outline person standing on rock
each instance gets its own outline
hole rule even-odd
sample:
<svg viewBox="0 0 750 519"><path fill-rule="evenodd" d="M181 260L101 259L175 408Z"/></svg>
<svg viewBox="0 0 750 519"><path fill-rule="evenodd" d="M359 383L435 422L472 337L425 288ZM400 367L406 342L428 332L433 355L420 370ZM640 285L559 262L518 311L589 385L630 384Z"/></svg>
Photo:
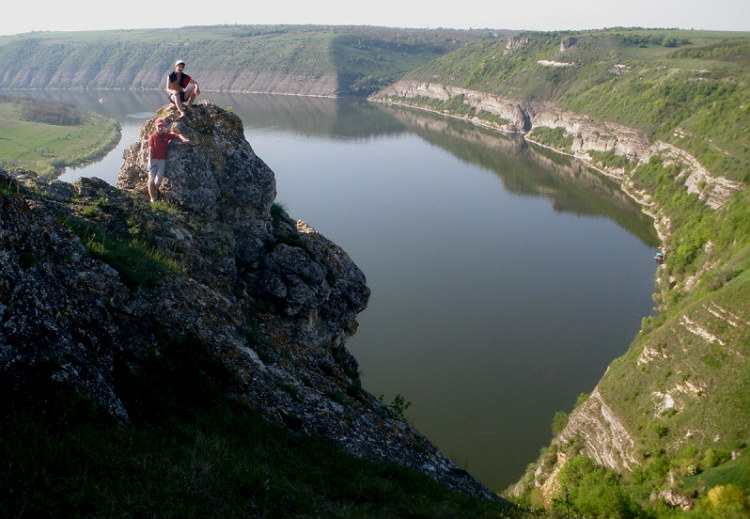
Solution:
<svg viewBox="0 0 750 519"><path fill-rule="evenodd" d="M167 152L169 143L176 138L180 139L182 142L190 144L190 140L179 133L167 131L165 121L158 118L155 122L156 131L149 136L148 141L148 176L147 187L149 196L151 202L155 202L158 196L159 189L165 173Z"/></svg>
<svg viewBox="0 0 750 519"><path fill-rule="evenodd" d="M191 108L190 107L200 92L199 84L190 76L184 73L185 63L181 58L175 62L175 69L167 77L166 90L169 96L170 101L174 104L179 113L179 117L183 117Z"/></svg>

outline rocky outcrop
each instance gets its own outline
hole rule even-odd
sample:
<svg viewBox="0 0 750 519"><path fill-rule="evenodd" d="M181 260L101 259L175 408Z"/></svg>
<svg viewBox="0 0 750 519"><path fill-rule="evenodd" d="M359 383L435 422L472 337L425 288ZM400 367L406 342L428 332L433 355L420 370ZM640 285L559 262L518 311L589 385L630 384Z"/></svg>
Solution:
<svg viewBox="0 0 750 519"><path fill-rule="evenodd" d="M703 202L713 209L718 209L735 193L744 188L742 183L711 174L699 161L684 150L663 141L651 142L645 134L615 123L595 121L589 116L562 110L547 103L543 104L529 104L525 106L533 127L562 128L573 138L571 152L578 158L591 161L590 151L610 152L627 158L637 164L647 163L653 156L660 156L666 164L678 164L682 166L685 179L685 185L689 193L696 193ZM611 170L604 172L627 183L624 171Z"/></svg>
<svg viewBox="0 0 750 519"><path fill-rule="evenodd" d="M240 118L212 104L197 105L189 117L178 121L167 105L142 127L138 141L125 151L117 188L97 179L81 179L72 184L44 180L29 172L0 172L0 376L18 384L44 368L54 379L65 382L97 404L107 414L127 427L131 411L120 396L122 373L136 373L141 357L159 352L165 341L187 339L202 346L231 372L231 398L298 432L329 438L349 452L368 459L395 462L426 473L454 489L492 499L497 497L440 453L426 438L361 388L356 361L346 349L346 341L357 329L356 315L365 308L369 295L365 276L343 250L301 221L290 218L284 209L275 204L275 175L246 142ZM145 196L146 141L157 116L190 139L191 144L170 143L166 178L159 203L150 204Z"/></svg>
<svg viewBox="0 0 750 519"><path fill-rule="evenodd" d="M629 470L638 465L634 451L635 443L623 422L606 402L597 388L591 394L588 399L572 413L565 428L557 439L562 445L581 437L585 442L584 451L601 466L607 467L618 471Z"/></svg>
<svg viewBox="0 0 750 519"><path fill-rule="evenodd" d="M553 440L552 445L547 454L541 457L533 472L529 471L526 476L508 490L511 495L519 496L527 492L530 488L539 489L546 506L550 505L554 496L560 491L559 473L571 459L582 451L599 465L617 471L630 470L639 465L635 451L635 442L623 421L605 400L597 387L587 399L572 412L562 432Z"/></svg>
<svg viewBox="0 0 750 519"><path fill-rule="evenodd" d="M523 132L530 129L528 118L519 102L502 98L485 93L443 84L403 80L395 83L378 92L372 99L376 101L381 101L396 104L411 100L417 103L421 98L447 101L456 96L463 96L463 102L479 110L484 110L507 121L507 122L495 129L512 133ZM476 118L471 121L481 125L487 125L484 121Z"/></svg>
<svg viewBox="0 0 750 519"><path fill-rule="evenodd" d="M522 36L515 36L509 37L503 54L509 54L518 49L531 42L531 37L524 35Z"/></svg>
<svg viewBox="0 0 750 519"><path fill-rule="evenodd" d="M570 36L563 39L560 44L559 52L562 53L568 50L574 46L578 43L578 38Z"/></svg>

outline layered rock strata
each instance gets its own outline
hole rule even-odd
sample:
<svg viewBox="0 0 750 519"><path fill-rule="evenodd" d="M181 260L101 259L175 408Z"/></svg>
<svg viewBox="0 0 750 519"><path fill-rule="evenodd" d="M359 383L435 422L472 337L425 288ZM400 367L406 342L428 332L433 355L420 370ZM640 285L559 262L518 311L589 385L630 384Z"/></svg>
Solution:
<svg viewBox="0 0 750 519"><path fill-rule="evenodd" d="M423 100L447 101L460 96L464 104L478 112L485 112L500 119L493 122L484 117L472 116L467 118L475 124L506 132L527 134L537 128L561 128L574 139L570 153L582 160L591 161L591 151L610 151L617 155L625 156L636 164L648 162L655 155L663 157L667 163L678 163L682 165L685 184L690 193L696 193L700 199L713 209L721 207L730 196L743 188L741 183L713 175L687 152L671 144L661 141L652 142L642 133L618 124L597 121L586 115L563 110L550 103L531 102L504 98L483 92L441 84L407 80L402 80L380 91L372 98L376 101L425 107ZM612 169L603 172L620 180L627 193L628 180L622 170ZM631 193L641 203L648 204L648 200Z"/></svg>

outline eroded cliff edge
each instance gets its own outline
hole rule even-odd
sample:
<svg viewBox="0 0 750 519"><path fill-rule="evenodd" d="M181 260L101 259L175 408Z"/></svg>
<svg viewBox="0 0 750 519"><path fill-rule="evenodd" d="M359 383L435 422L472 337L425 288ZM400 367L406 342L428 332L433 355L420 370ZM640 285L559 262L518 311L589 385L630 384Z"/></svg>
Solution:
<svg viewBox="0 0 750 519"><path fill-rule="evenodd" d="M552 102L529 101L505 98L487 93L444 84L410 80L401 80L380 91L372 97L373 101L430 109L430 100L445 103L451 102L471 110L472 115L456 115L477 125L508 133L522 134L529 140L534 141L533 130L540 128L560 129L573 139L570 149L556 151L570 154L586 162L592 163L590 151L611 152L638 163L646 163L654 156L664 157L666 161L681 164L684 168L688 192L695 193L710 207L717 209L730 197L744 187L741 183L711 174L697 159L678 147L662 141L652 142L647 135L622 125L609 122L598 121L586 115L560 109ZM617 179L626 193L648 208L650 201L647 194L632 191L629 179L622 168L603 168L604 173ZM455 115L450 111L442 111L447 116Z"/></svg>
<svg viewBox="0 0 750 519"><path fill-rule="evenodd" d="M359 457L402 464L430 475L453 489L492 499L497 496L441 454L427 439L360 387L357 362L344 347L357 328L356 315L366 307L369 295L365 277L344 250L275 204L275 176L244 138L242 122L236 115L212 104L201 104L188 119L177 121L166 106L142 127L139 140L125 151L117 188L97 179L81 179L72 184L45 181L30 172L1 171L0 250L0 365L5 377L21 383L44 365L54 379L69 384L120 423L129 424L129 410L118 394L118 382L137 370L142 356L158 355L166 340L187 339L202 346L232 373L231 398L300 433L328 438ZM151 205L145 197L146 141L158 116L192 140L192 145L171 143L169 168L160 201Z"/></svg>

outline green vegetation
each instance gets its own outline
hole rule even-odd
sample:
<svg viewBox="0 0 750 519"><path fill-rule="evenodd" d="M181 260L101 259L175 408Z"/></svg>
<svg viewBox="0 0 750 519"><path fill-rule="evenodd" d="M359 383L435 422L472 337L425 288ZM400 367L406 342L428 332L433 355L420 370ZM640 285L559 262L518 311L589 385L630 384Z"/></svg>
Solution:
<svg viewBox="0 0 750 519"><path fill-rule="evenodd" d="M648 163L635 170L633 178L637 187L647 190L658 204L671 217L673 232L664 243L669 251L668 259L665 264L666 274L680 279L696 273L707 265L726 264L725 268L715 269L713 274L721 272L729 276L726 281L744 271L750 265L743 251L750 243L750 195L747 188L733 197L725 207L718 211L714 211L698 200L696 194L688 194L678 166L664 164L661 159L654 157ZM661 293L661 301L677 300L686 294L674 287L666 287Z"/></svg>
<svg viewBox="0 0 750 519"><path fill-rule="evenodd" d="M604 152L598 151L593 151L589 152L590 155L594 164L599 167L611 169L623 169L627 171L631 170L631 164L628 158L622 155L616 155L612 150Z"/></svg>
<svg viewBox="0 0 750 519"><path fill-rule="evenodd" d="M580 515L587 517L598 517L614 519L634 517L638 517L637 510L620 484L620 476L614 472L600 467L589 458L583 455L578 455L566 464L559 475L560 488L557 492L553 502L552 509L564 517Z"/></svg>
<svg viewBox="0 0 750 519"><path fill-rule="evenodd" d="M158 246L159 237L155 234L153 221L149 218L151 211L159 208L149 206L149 211L144 210L145 202L133 200L133 213L125 214L102 195L91 204L80 208L78 216L61 216L61 219L70 230L80 238L82 243L92 255L108 264L120 273L123 282L132 287L153 287L159 284L163 275L168 271L183 272L183 267L173 254L164 253ZM167 205L161 202L160 206Z"/></svg>
<svg viewBox="0 0 750 519"><path fill-rule="evenodd" d="M555 436L561 433L567 424L569 419L568 413L561 411L557 411L553 417L552 426L552 432Z"/></svg>
<svg viewBox="0 0 750 519"><path fill-rule="evenodd" d="M519 35L515 48L508 50L506 41L485 40L471 43L405 74L404 78L446 84L489 93L505 98L527 101L552 101L562 108L589 115L599 120L619 123L672 143L688 151L713 173L748 183L750 176L750 80L747 70L750 62L750 43L746 33L720 33L704 31L652 30L615 28L603 31L534 33ZM543 61L566 64L560 67L544 66ZM561 51L563 39L575 43Z"/></svg>
<svg viewBox="0 0 750 519"><path fill-rule="evenodd" d="M539 144L553 148L553 149L565 152L570 152L573 144L573 138L566 132L564 128L550 128L540 127L532 130L529 134L530 140Z"/></svg>
<svg viewBox="0 0 750 519"><path fill-rule="evenodd" d="M627 427L635 442L639 466L620 474L602 469L579 453L584 446L578 438L563 446L553 442L553 452L560 448L571 461L565 464L560 476L563 488L552 496L551 508L558 513L588 517L719 518L750 517L750 391L750 316L747 305L750 300L750 188L745 188L719 210L712 210L686 191L679 169L656 158L634 171L636 186L647 190L672 219L672 234L666 239L667 258L662 268L655 298L660 304L660 314L644 319L642 330L626 354L614 361L599 384L599 391ZM690 511L676 508L655 497L666 491L674 492L690 503ZM550 471L557 459L546 450L530 468L524 481L540 466ZM520 502L542 505L542 497L529 485ZM560 411L553 420L553 432L559 432L567 415ZM696 336L696 328L718 335L718 339L704 340ZM677 403L665 405L665 395L670 395ZM650 361L639 362L644 355Z"/></svg>
<svg viewBox="0 0 750 519"><path fill-rule="evenodd" d="M486 41L472 43L408 73L405 78L467 88L525 102L554 102L556 106L600 120L618 123L686 150L713 174L746 184L716 211L687 190L684 168L656 155L643 165L610 151L590 153L594 165L623 170L636 191L647 193L655 208L669 219L669 232L663 245L668 257L659 272L655 297L660 314L644 319L642 330L625 355L614 361L597 388L635 441L638 465L632 472L604 469L583 454L586 444L579 437L562 446L554 441L529 468L521 483L525 489L519 501L533 507L546 506L552 515L591 517L750 517L747 445L750 439L750 316L746 302L750 300L750 161L750 44L746 34L613 29L580 33L521 34L512 50L504 42ZM534 142L569 153L573 138L561 128L535 128L529 136ZM558 491L545 497L533 483L537 469L548 474L562 463ZM553 417L552 430L556 436L566 427L571 416L561 410ZM689 511L666 503L669 491L689 502ZM413 104L434 110L435 101L415 100ZM469 108L456 104L451 113L464 116ZM649 361L639 363L645 351Z"/></svg>
<svg viewBox="0 0 750 519"><path fill-rule="evenodd" d="M12 97L0 95L0 124L3 128L3 134L0 138L0 164L8 168L28 169L43 175L54 176L67 166L77 166L104 156L120 141L120 126L113 120L104 118L96 114L81 112L71 105L46 101Z"/></svg>
<svg viewBox="0 0 750 519"><path fill-rule="evenodd" d="M411 405L411 402L406 400L404 396L399 393L395 395L391 402L386 406L398 415L402 419L406 420L406 412ZM385 405L384 395L381 394L379 397L379 401Z"/></svg>
<svg viewBox="0 0 750 519"><path fill-rule="evenodd" d="M521 483L525 489L518 502L531 507L545 507L555 517L750 517L747 444L750 440L750 316L746 308L750 297L750 188L746 187L716 211L688 192L682 168L657 156L642 165L609 151L590 153L595 166L623 169L637 190L648 193L656 208L670 219L669 233L664 244L668 259L660 269L656 297L660 314L644 319L643 329L624 357L614 361L598 388L637 444L638 467L621 473L603 468L581 453L586 445L581 437L563 445L553 442L529 468ZM750 75L750 47L746 35L666 32L658 36L647 31L614 30L577 35L576 43L561 53L560 42L567 34L532 34L518 47L507 53L505 43L484 41L470 44L405 75L410 79L447 84L520 100L552 101L563 108L633 128L687 150L713 173L746 183L750 182ZM536 128L529 138L553 149L569 153L573 139L561 128ZM469 105L415 98L410 104L459 116L471 115ZM538 470L548 474L566 460L558 478L561 487L549 497L532 483ZM721 334L721 341L704 348L687 323L695 323ZM668 395L688 401L655 412L656 395ZM552 433L558 435L568 423L569 414L560 410L552 420ZM665 503L663 492L685 497L689 511ZM637 362L646 347L655 350L655 359L644 365ZM543 67L540 60L570 63L571 67Z"/></svg>
<svg viewBox="0 0 750 519"><path fill-rule="evenodd" d="M547 505L553 516L683 518L733 518L750 517L750 379L750 315L747 304L750 299L750 188L746 187L719 210L712 210L686 191L680 169L656 157L632 172L636 188L647 190L672 220L672 231L666 240L667 259L661 268L656 297L660 314L644 319L641 331L626 354L613 362L597 388L633 437L638 465L631 471L616 472L602 468L581 453L585 445L580 437L562 445L556 439L529 468L521 483L525 488L519 502L535 506ZM566 460L559 476L560 488L546 500L531 483L537 468L549 473L560 462L559 451ZM568 422L568 414L560 410L553 419L553 434L558 435ZM665 492L684 500L688 510L664 503ZM718 338L709 340L699 338L696 330L706 330ZM583 394L575 408L586 401ZM668 394L673 403L666 404Z"/></svg>
<svg viewBox="0 0 750 519"><path fill-rule="evenodd" d="M3 469L0 479L0 517L125 517L198 518L295 517L388 518L407 517L454 518L505 517L509 511L500 505L453 492L428 477L395 465L363 461L345 453L332 444L309 437L296 436L284 428L265 421L252 409L227 397L233 379L200 342L189 340L161 340L158 352L115 365L117 391L130 414L131 424L124 426L107 421L85 400L65 386L52 381L55 365L40 366L36 377L16 388L3 384L0 405L0 459Z"/></svg>

